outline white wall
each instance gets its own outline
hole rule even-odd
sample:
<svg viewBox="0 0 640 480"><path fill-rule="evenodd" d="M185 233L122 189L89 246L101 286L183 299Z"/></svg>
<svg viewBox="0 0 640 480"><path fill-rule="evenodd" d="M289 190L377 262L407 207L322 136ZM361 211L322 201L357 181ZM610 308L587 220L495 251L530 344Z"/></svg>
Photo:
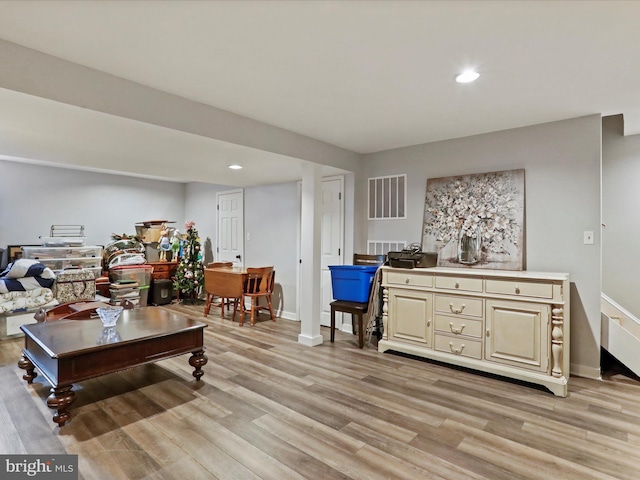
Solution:
<svg viewBox="0 0 640 480"><path fill-rule="evenodd" d="M186 185L185 206L185 221L193 221L196 223L195 227L200 235L203 252L204 265L216 260L217 225L216 194L219 192L226 191L235 188L224 185L217 185L195 182ZM185 231L184 222L177 227L183 234Z"/></svg>
<svg viewBox="0 0 640 480"><path fill-rule="evenodd" d="M603 214L602 245L602 262L603 266L602 291L608 296L635 316L640 318L640 297L637 291L637 274L640 264L640 256L636 255L640 245L640 226L638 209L640 199L640 135L623 136L624 127L622 114L603 118L602 210Z"/></svg>
<svg viewBox="0 0 640 480"><path fill-rule="evenodd" d="M178 225L184 224L184 206L185 188L184 184L108 174L26 164L0 160L0 246L40 244L39 236L48 236L52 224L78 224L85 225L86 245L104 245L110 242L112 233L121 234L136 234L135 224L142 221L161 219L176 221Z"/></svg>
<svg viewBox="0 0 640 480"><path fill-rule="evenodd" d="M276 272L276 284L273 301L279 315L285 318L296 319L297 275L298 265L297 236L299 209L298 187L296 182L247 188L244 195L245 215L245 266L264 266L273 265Z"/></svg>
<svg viewBox="0 0 640 480"><path fill-rule="evenodd" d="M403 239L407 241L420 241L427 179L455 175L525 168L526 270L571 273L571 373L594 377L599 377L600 339L600 204L601 120L599 114L575 119L398 149L364 156L364 176L360 180L359 201L365 208L358 210L366 215L366 177L408 173L408 218L404 220L386 220L368 221L368 239ZM586 229L596 232L595 245L583 245L583 233Z"/></svg>

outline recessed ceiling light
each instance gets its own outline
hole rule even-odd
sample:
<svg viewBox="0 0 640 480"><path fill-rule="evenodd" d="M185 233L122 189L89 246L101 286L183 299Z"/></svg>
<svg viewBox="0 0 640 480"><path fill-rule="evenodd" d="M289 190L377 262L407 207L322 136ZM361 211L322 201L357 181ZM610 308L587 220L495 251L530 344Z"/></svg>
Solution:
<svg viewBox="0 0 640 480"><path fill-rule="evenodd" d="M469 83L474 81L479 78L479 74L477 72L473 71L465 71L455 77L456 82L461 83Z"/></svg>
<svg viewBox="0 0 640 480"><path fill-rule="evenodd" d="M238 164L233 164L228 166L229 169L238 170L243 168L243 166Z"/></svg>

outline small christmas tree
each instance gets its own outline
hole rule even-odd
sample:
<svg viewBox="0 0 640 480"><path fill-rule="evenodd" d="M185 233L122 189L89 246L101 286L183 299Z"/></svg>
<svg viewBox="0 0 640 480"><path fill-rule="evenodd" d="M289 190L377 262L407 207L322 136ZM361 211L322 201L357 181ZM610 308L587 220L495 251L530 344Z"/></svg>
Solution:
<svg viewBox="0 0 640 480"><path fill-rule="evenodd" d="M185 223L186 233L186 237L183 248L183 254L178 265L175 278L174 285L181 298L188 298L193 299L197 298L204 283L204 270L202 262L202 257L200 241L198 232L195 228L195 222L191 221Z"/></svg>

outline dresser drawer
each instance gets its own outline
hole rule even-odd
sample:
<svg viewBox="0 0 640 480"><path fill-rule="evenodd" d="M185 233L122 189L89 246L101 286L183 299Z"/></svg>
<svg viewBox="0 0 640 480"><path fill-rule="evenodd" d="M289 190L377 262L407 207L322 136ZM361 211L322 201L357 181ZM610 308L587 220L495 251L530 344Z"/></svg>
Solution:
<svg viewBox="0 0 640 480"><path fill-rule="evenodd" d="M482 318L484 310L483 307L483 300L480 298L474 298L458 296L449 296L436 294L435 297L435 311L448 314L472 316Z"/></svg>
<svg viewBox="0 0 640 480"><path fill-rule="evenodd" d="M151 275L151 279L154 280L161 280L170 279L170 275L169 271L160 271L158 272L154 270Z"/></svg>
<svg viewBox="0 0 640 480"><path fill-rule="evenodd" d="M549 283L540 282L512 280L494 280L486 279L486 292L490 293L521 296L543 298L553 298L553 285Z"/></svg>
<svg viewBox="0 0 640 480"><path fill-rule="evenodd" d="M477 292L483 292L483 282L482 278L455 277L456 276L435 276L435 284L436 288L449 289L453 290Z"/></svg>
<svg viewBox="0 0 640 480"><path fill-rule="evenodd" d="M449 334L456 335L466 335L478 338L482 338L483 328L483 320L460 317L442 315L436 314L435 319L435 330Z"/></svg>
<svg viewBox="0 0 640 480"><path fill-rule="evenodd" d="M482 341L469 339L469 338L456 337L435 333L435 350L448 353L454 355L478 359L482 359Z"/></svg>
<svg viewBox="0 0 640 480"><path fill-rule="evenodd" d="M404 271L387 271L386 280L388 284L405 286L426 287L433 287L433 276L431 275L413 274L409 269Z"/></svg>

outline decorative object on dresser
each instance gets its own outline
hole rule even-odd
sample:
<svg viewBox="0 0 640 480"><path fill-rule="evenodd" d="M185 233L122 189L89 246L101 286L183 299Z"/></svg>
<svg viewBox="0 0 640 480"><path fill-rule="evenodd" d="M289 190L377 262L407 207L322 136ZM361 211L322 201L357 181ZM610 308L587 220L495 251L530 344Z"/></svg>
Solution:
<svg viewBox="0 0 640 480"><path fill-rule="evenodd" d="M566 396L569 377L570 355L570 291L569 273L512 272L489 270L467 270L438 267L427 269L402 270L382 266L383 303L382 312L384 331L377 348L381 352L392 350L542 385L558 396Z"/></svg>
<svg viewBox="0 0 640 480"><path fill-rule="evenodd" d="M438 266L522 270L524 266L524 169L514 170L439 178L427 180L422 246L424 251L439 252Z"/></svg>

